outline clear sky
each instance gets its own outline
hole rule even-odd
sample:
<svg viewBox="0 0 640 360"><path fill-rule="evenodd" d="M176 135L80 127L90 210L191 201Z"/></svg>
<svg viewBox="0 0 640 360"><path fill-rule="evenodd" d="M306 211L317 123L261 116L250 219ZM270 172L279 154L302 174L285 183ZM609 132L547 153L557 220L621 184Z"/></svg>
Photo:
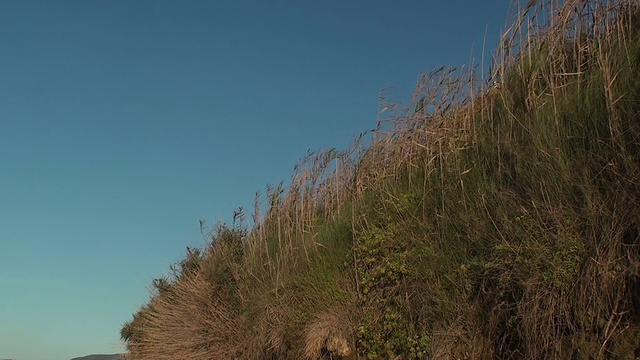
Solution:
<svg viewBox="0 0 640 360"><path fill-rule="evenodd" d="M226 1L132 1L128 0L52 1L0 1L0 357L21 360L64 360L93 353L113 353L125 350L119 339L119 327L148 299L147 289L152 279L167 273L169 265L182 257L186 247L203 245L197 221L205 218L209 224L229 220L235 207L252 203L254 192L264 190L266 184L289 180L293 165L310 149L347 146L358 133L375 127L378 91L392 85L397 100L408 100L420 72L441 65L460 65L468 62L472 53L479 63L486 29L488 49L494 49L506 19L510 0L391 1L298 0Z"/></svg>

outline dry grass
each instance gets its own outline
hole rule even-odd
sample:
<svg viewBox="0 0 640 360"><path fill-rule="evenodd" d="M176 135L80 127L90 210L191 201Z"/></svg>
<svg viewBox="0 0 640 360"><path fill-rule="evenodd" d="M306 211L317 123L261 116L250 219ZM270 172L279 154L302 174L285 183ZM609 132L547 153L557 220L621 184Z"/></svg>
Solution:
<svg viewBox="0 0 640 360"><path fill-rule="evenodd" d="M217 296L215 287L197 272L178 281L166 294L154 298L140 315L139 322L140 333L134 342L128 342L129 350L136 359L174 360L181 359L203 360L212 358L211 350L215 348L215 358L244 358L243 352L246 330L242 317L233 311L225 301Z"/></svg>
<svg viewBox="0 0 640 360"><path fill-rule="evenodd" d="M352 315L341 309L340 310L326 311L317 315L305 326L304 333L305 344L304 345L304 357L307 359L321 359L323 355L332 354L337 357L347 357L356 353L353 345L355 341L353 330L355 326L351 320Z"/></svg>

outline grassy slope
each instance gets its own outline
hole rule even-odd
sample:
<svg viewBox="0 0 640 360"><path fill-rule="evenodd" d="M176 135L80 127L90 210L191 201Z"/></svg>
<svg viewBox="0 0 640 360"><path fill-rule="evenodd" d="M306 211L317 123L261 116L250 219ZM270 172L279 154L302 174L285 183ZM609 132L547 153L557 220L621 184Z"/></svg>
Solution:
<svg viewBox="0 0 640 360"><path fill-rule="evenodd" d="M423 76L411 109L380 123L371 146L311 154L299 165L289 188L270 187L264 197L269 209L263 216L256 205L254 228L246 229L241 223L215 228L207 249L189 251L169 278L155 281L153 298L121 330L133 359L276 359L363 358L375 359L466 358L630 358L640 333L640 158L640 12L635 1L589 1L582 5L543 4L526 9L504 38L504 45L496 52L496 67L491 82L478 84L471 75L444 68Z"/></svg>

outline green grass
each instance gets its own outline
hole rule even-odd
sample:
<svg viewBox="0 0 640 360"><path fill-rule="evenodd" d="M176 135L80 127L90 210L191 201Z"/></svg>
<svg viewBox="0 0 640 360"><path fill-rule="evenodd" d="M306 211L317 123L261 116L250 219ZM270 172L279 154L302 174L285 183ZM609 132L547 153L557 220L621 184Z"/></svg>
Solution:
<svg viewBox="0 0 640 360"><path fill-rule="evenodd" d="M290 188L270 187L266 195L268 210L262 217L256 205L256 227L223 226L211 233L211 244L204 250L190 250L168 278L155 281L151 300L121 329L132 359L398 359L455 358L470 359L631 358L640 334L640 194L640 12L635 1L588 1L579 14L571 4L558 4L551 15L541 3L526 10L504 40L516 53L501 45L490 84L478 84L473 75L443 68L421 77L411 109L385 124L392 132L374 132L371 146L309 154L297 168ZM539 24L537 32L530 32L523 24Z"/></svg>

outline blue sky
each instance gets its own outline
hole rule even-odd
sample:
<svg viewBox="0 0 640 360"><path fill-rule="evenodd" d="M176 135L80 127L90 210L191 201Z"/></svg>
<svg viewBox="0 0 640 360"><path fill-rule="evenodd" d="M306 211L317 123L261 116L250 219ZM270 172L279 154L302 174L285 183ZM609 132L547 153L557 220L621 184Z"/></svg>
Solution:
<svg viewBox="0 0 640 360"><path fill-rule="evenodd" d="M186 247L203 245L197 221L205 218L209 224L230 220L234 207L250 204L256 191L263 191L266 184L288 180L293 166L309 149L346 147L357 134L376 126L378 90L392 85L395 99L408 101L419 73L441 65L459 65L469 62L472 50L479 63L486 28L487 49L494 49L507 15L509 0L491 1L279 1L48 1L0 1L0 357L21 360L64 360L88 354L121 352L119 329L148 298L147 289L152 279L167 273L170 264L180 259Z"/></svg>

